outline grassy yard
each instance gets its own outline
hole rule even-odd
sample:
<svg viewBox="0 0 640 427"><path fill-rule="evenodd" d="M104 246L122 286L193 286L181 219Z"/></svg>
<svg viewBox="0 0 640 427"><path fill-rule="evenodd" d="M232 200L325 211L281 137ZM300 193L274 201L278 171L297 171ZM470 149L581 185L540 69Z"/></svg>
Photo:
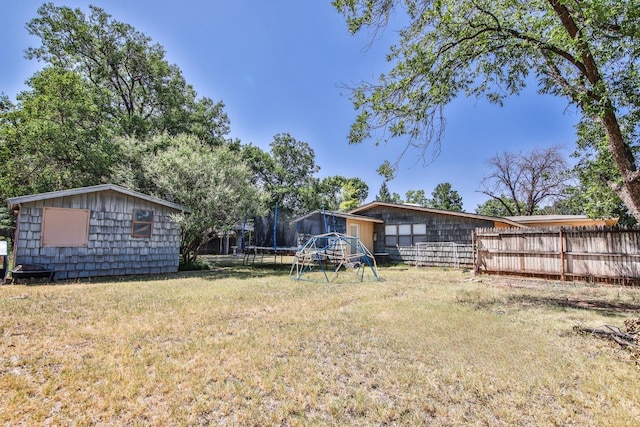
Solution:
<svg viewBox="0 0 640 427"><path fill-rule="evenodd" d="M640 369L628 351L596 337L575 333L574 326L623 325L624 320L640 317L640 289L476 276L456 270L397 268L380 269L381 281L343 284L295 281L288 277L288 269L220 265L209 272L177 274L163 278L39 286L12 285L0 287L0 425L503 425L638 425L640 421Z"/></svg>

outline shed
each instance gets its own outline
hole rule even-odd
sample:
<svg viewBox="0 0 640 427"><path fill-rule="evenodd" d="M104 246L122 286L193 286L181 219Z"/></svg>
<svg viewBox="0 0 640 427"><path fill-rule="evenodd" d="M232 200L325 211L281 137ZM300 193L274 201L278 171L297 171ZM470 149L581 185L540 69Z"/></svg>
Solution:
<svg viewBox="0 0 640 427"><path fill-rule="evenodd" d="M8 208L17 216L13 256L14 265L39 266L54 273L54 279L70 279L103 276L168 273L177 271L179 262L180 230L172 215L179 213L189 213L188 209L177 204L112 184L106 184L67 190L8 198Z"/></svg>

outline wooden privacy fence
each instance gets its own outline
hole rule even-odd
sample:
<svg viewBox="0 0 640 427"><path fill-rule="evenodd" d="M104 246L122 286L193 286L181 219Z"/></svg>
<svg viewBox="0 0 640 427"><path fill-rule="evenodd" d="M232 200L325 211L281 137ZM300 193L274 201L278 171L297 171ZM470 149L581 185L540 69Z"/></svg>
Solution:
<svg viewBox="0 0 640 427"><path fill-rule="evenodd" d="M640 284L640 231L604 228L565 228L556 227L550 228L511 229L497 228L477 228L473 235L475 269L477 273L510 274L528 276L536 276L566 280L576 280L599 281L613 283Z"/></svg>

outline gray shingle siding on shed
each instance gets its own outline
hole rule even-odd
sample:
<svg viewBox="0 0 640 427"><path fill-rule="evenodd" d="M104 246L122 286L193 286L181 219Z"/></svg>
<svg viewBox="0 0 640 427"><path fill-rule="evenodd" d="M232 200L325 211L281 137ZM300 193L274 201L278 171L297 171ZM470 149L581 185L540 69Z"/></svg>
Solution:
<svg viewBox="0 0 640 427"><path fill-rule="evenodd" d="M178 225L171 219L171 215L177 213L176 209L118 192L109 190L29 202L21 204L16 233L15 264L39 264L50 270L55 270L55 279L69 279L100 276L143 274L157 274L177 271L179 260L180 232ZM41 235L43 212L44 207L90 209L88 243L86 247L41 247ZM133 209L145 209L154 211L153 230L151 238L135 238L131 236Z"/></svg>

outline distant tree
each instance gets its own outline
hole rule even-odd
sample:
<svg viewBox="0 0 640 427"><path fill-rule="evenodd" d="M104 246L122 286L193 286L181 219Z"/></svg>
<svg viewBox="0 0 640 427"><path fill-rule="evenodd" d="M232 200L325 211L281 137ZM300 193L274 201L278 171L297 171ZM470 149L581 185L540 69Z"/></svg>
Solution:
<svg viewBox="0 0 640 427"><path fill-rule="evenodd" d="M405 195L405 199L406 203L414 204L425 207L428 205L429 201L426 196L424 190L408 190Z"/></svg>
<svg viewBox="0 0 640 427"><path fill-rule="evenodd" d="M483 189L481 192L501 203L510 216L533 215L542 203L555 201L563 196L569 177L568 173L569 166L558 146L541 149L535 149L527 154L520 153L504 152L491 158L487 162L490 168L490 173L482 182Z"/></svg>
<svg viewBox="0 0 640 427"><path fill-rule="evenodd" d="M423 149L431 146L437 151L443 132L445 107L461 95L483 97L500 105L507 97L519 94L528 83L535 79L540 93L562 97L579 109L585 120L596 124L602 131L604 139L593 142L599 146L594 155L610 157L611 170L615 172L607 184L629 208L634 217L640 220L640 176L637 139L640 120L640 103L637 96L640 83L638 47L640 40L638 25L640 5L637 1L602 0L592 1L529 1L443 0L437 1L333 0L332 4L346 17L350 32L355 33L364 28L382 31L396 15L401 15L400 22L405 26L396 31L400 40L392 46L388 59L394 66L374 83L364 83L354 90L352 99L359 112L349 134L349 143L357 143L375 136L377 144L396 137Z"/></svg>
<svg viewBox="0 0 640 427"><path fill-rule="evenodd" d="M401 204L405 203L405 201L404 201L399 193L393 192L391 195L390 203Z"/></svg>
<svg viewBox="0 0 640 427"><path fill-rule="evenodd" d="M180 135L170 138L170 144L159 152L146 154L144 165L146 174L155 184L154 195L182 205L190 209L192 213L178 215L177 220L181 227L181 239L180 250L182 261L186 263L192 263L196 261L200 248L207 244L216 232L228 232L244 215L256 213L259 209L260 195L257 188L251 183L252 172L242 161L239 153L226 146L212 147L201 142L193 136ZM152 145L165 145L167 141L163 140L150 143Z"/></svg>
<svg viewBox="0 0 640 427"><path fill-rule="evenodd" d="M490 199L479 205L475 210L476 214L488 216L500 217L515 216L511 213L517 211L514 200L503 195L498 199ZM506 204L508 208L504 206Z"/></svg>
<svg viewBox="0 0 640 427"><path fill-rule="evenodd" d="M460 212L463 210L463 205L462 198L456 190L453 190L451 184L447 182L437 185L432 193L432 199L429 200L427 206L432 208Z"/></svg>
<svg viewBox="0 0 640 427"><path fill-rule="evenodd" d="M377 195L376 196L375 200L381 202L385 202L389 203L392 202L392 197L390 192L386 181L383 181L383 182Z"/></svg>
<svg viewBox="0 0 640 427"><path fill-rule="evenodd" d="M362 204L368 195L368 187L366 183L359 178L348 178L338 175L334 175L320 179L314 178L311 186L302 188L302 204L306 207L306 211L322 209L332 211L345 211L350 210Z"/></svg>
<svg viewBox="0 0 640 427"><path fill-rule="evenodd" d="M336 175L323 178L317 181L317 185L313 188L305 199L305 205L311 210L325 209L331 211L336 211L340 209L340 204L342 200L342 191L346 178L343 176Z"/></svg>
<svg viewBox="0 0 640 427"><path fill-rule="evenodd" d="M27 58L40 60L56 68L76 73L88 85L102 115L101 120L107 120L111 129L118 135L143 139L151 135L166 133L176 135L185 133L195 135L209 145L218 145L224 141L224 137L229 131L229 122L221 103L215 103L209 98L198 98L194 88L187 84L179 68L166 62L164 47L151 43L151 39L127 24L115 20L101 8L89 5L90 12L88 16L79 9L45 3L38 10L38 16L26 24L30 34L39 38L42 45L27 50Z"/></svg>
<svg viewBox="0 0 640 427"><path fill-rule="evenodd" d="M383 163L383 164L378 167L377 172L384 179L378 194L376 197L376 201L391 203L402 203L400 195L396 193L391 194L388 187L388 182L394 178L395 174L395 170L388 160Z"/></svg>
<svg viewBox="0 0 640 427"><path fill-rule="evenodd" d="M340 204L340 211L348 211L356 208L362 204L368 195L368 186L364 181L359 178L351 178L345 180L342 186L342 200Z"/></svg>
<svg viewBox="0 0 640 427"><path fill-rule="evenodd" d="M314 176L320 169L315 163L315 153L308 143L297 140L288 133L275 135L268 153L255 146L248 146L243 149L244 157L249 163L255 175L255 183L266 193L268 206L272 211L277 203L281 212L296 216L307 212L310 207L315 208L314 198L319 184L318 179Z"/></svg>

